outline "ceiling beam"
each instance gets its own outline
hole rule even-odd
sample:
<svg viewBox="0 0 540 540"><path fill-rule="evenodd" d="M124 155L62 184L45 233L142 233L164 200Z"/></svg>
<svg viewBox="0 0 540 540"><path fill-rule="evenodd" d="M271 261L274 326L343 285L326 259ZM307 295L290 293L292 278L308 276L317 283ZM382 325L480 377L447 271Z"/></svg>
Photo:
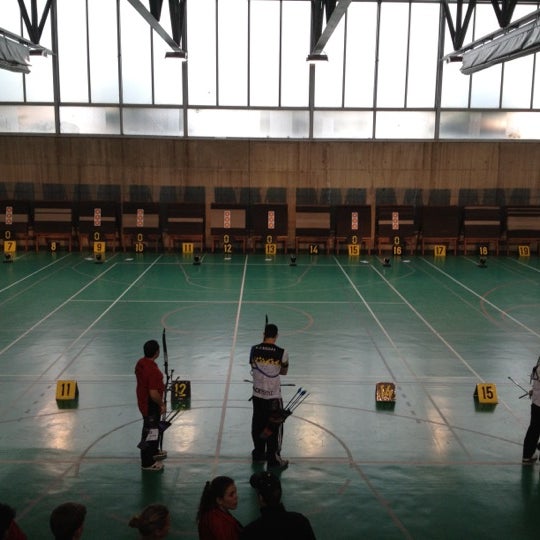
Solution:
<svg viewBox="0 0 540 540"><path fill-rule="evenodd" d="M31 19L30 17L24 0L18 0L20 12L30 39L32 43L39 44L44 27L51 8L52 0L47 0L46 4L41 15L41 20L38 21L38 13L37 0L31 0L30 4L31 14Z"/></svg>
<svg viewBox="0 0 540 540"><path fill-rule="evenodd" d="M311 5L311 49L310 54L314 55L323 53L324 48L341 19L346 12L352 0L312 0ZM326 16L327 22L323 31L322 27L323 15L326 7Z"/></svg>
<svg viewBox="0 0 540 540"><path fill-rule="evenodd" d="M455 51L462 49L464 42L474 10L477 4L477 0L458 0L454 3L449 0L441 0L442 5L450 34L452 39L452 43ZM506 28L510 26L516 5L519 0L490 0L495 12L500 28ZM456 19L455 24L450 10L450 4L456 5ZM463 10L466 2L467 4L467 11L463 19Z"/></svg>
<svg viewBox="0 0 540 540"><path fill-rule="evenodd" d="M169 0L169 8L171 25L174 41L181 46L185 44L184 33L185 30L186 0Z"/></svg>
<svg viewBox="0 0 540 540"><path fill-rule="evenodd" d="M152 15L158 21L160 21L163 0L149 0L150 6L150 11Z"/></svg>
<svg viewBox="0 0 540 540"><path fill-rule="evenodd" d="M127 0L148 23L152 28L171 48L174 52L184 52L181 46L182 29L175 28L175 25L173 19L171 22L175 38L171 37L159 23L157 19L153 16L139 0ZM180 4L185 7L185 1L173 0L169 0L170 10L171 8L171 15L174 8L175 10L178 3L178 10L184 11L180 9ZM183 15L180 19L183 25ZM178 17L174 19L178 23L179 18ZM176 6L173 8L173 4Z"/></svg>
<svg viewBox="0 0 540 540"><path fill-rule="evenodd" d="M460 49L463 45L469 26L472 15L476 6L476 0L470 0L467 4L467 10L464 19L463 14L464 0L458 0L456 4L456 20L455 25L450 11L449 0L442 0L442 4L449 31L450 33L454 50Z"/></svg>
<svg viewBox="0 0 540 540"><path fill-rule="evenodd" d="M503 28L507 27L510 23L512 19L513 13L518 0L502 0L502 8L499 4L498 0L491 0L491 2L495 11L500 27Z"/></svg>

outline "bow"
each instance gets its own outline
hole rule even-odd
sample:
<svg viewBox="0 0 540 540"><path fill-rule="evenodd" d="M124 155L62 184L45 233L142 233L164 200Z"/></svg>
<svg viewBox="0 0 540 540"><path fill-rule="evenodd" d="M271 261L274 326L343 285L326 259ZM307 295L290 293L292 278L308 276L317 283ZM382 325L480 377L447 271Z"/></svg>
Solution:
<svg viewBox="0 0 540 540"><path fill-rule="evenodd" d="M164 368L166 377L166 381L164 395L163 399L166 408L167 402L167 394L169 389L170 383L170 376L168 366L168 355L166 339L166 330L167 329L163 328L162 337L162 345L164 361ZM164 415L165 417L166 413L165 411Z"/></svg>

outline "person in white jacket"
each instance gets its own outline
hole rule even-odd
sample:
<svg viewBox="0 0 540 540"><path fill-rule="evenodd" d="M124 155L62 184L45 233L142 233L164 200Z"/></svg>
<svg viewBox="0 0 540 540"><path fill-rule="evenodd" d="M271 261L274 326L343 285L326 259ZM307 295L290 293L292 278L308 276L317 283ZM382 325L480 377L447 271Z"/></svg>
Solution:
<svg viewBox="0 0 540 540"><path fill-rule="evenodd" d="M532 388L529 392L531 400L531 412L530 423L524 439L523 445L522 464L534 464L537 459L535 452L538 447L538 443L540 438L540 356L535 367L533 367L530 378Z"/></svg>
<svg viewBox="0 0 540 540"><path fill-rule="evenodd" d="M253 410L251 432L254 447L252 453L253 463L267 463L268 468L278 467L286 468L289 462L281 457L281 447L283 435L283 422L271 422L275 415L279 418L283 410L280 376L287 376L289 365L289 356L286 350L276 345L278 334L278 327L274 324L266 324L264 330L263 341L251 348L249 361L253 379L253 391L252 398Z"/></svg>

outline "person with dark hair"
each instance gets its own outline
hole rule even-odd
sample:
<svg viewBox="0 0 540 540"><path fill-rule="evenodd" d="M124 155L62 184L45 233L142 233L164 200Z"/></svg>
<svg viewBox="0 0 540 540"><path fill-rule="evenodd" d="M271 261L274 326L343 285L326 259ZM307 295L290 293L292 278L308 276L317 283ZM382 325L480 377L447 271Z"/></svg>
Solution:
<svg viewBox="0 0 540 540"><path fill-rule="evenodd" d="M135 372L137 382L136 391L138 407L143 419L142 435L139 445L142 470L160 472L163 468L162 460L167 457L167 453L159 449L159 424L161 417L165 412L166 406L164 400L165 385L163 379L163 374L155 362L161 352L157 340L148 340L143 347L144 356L137 361Z"/></svg>
<svg viewBox="0 0 540 540"><path fill-rule="evenodd" d="M238 504L238 495L235 483L232 478L225 476L217 476L211 481L207 481L205 485L202 493L196 518L198 527L199 540L238 540L242 526L240 522L231 514L231 510L236 509Z"/></svg>
<svg viewBox="0 0 540 540"><path fill-rule="evenodd" d="M522 459L522 464L533 464L537 461L536 448L540 449L538 444L540 437L540 356L537 363L533 368L530 377L530 381L532 388L529 392L531 402L530 423L523 442Z"/></svg>
<svg viewBox="0 0 540 540"><path fill-rule="evenodd" d="M150 504L143 509L140 514L133 516L128 523L129 527L138 529L141 540L154 540L164 538L169 535L171 521L170 520L170 513L166 505L160 504Z"/></svg>
<svg viewBox="0 0 540 540"><path fill-rule="evenodd" d="M240 540L315 540L315 535L309 520L301 513L287 511L281 501L282 489L280 479L269 470L251 475L250 484L256 491L260 508L261 516L247 525L241 532Z"/></svg>
<svg viewBox="0 0 540 540"><path fill-rule="evenodd" d="M289 364L289 356L286 350L276 345L279 330L275 324L266 324L263 336L263 341L251 348L249 361L253 380L253 390L252 397L253 411L251 429L251 434L253 443L252 458L253 463L266 463L268 468L286 468L289 462L281 457L281 449L283 434L283 402L281 392L281 375L287 375Z"/></svg>
<svg viewBox="0 0 540 540"><path fill-rule="evenodd" d="M16 513L15 509L6 504L0 503L0 540L27 540L27 537L15 521Z"/></svg>
<svg viewBox="0 0 540 540"><path fill-rule="evenodd" d="M86 516L86 507L82 504L71 502L66 502L53 509L49 519L50 528L55 540L79 540L82 536L84 523Z"/></svg>

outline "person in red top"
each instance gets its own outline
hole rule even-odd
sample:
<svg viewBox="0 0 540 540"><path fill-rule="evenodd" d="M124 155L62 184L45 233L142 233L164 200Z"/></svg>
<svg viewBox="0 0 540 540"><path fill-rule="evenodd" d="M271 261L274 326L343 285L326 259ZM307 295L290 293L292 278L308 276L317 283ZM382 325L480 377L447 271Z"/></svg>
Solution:
<svg viewBox="0 0 540 540"><path fill-rule="evenodd" d="M5 540L27 540L27 536L19 527L15 519L16 513L15 509L8 505L0 502L0 539Z"/></svg>
<svg viewBox="0 0 540 540"><path fill-rule="evenodd" d="M241 523L229 512L237 508L238 502L238 495L235 483L232 478L225 476L217 476L211 482L207 481L203 490L200 501L197 517L199 540L238 540L242 527Z"/></svg>
<svg viewBox="0 0 540 540"><path fill-rule="evenodd" d="M138 407L143 417L143 425L140 445L141 464L142 470L153 471L159 471L163 469L162 460L166 458L166 452L159 450L159 424L161 415L165 413L166 406L164 402L165 385L163 381L163 374L155 362L161 352L158 342L154 340L149 340L143 346L144 356L136 363L135 372L137 382L136 391Z"/></svg>

